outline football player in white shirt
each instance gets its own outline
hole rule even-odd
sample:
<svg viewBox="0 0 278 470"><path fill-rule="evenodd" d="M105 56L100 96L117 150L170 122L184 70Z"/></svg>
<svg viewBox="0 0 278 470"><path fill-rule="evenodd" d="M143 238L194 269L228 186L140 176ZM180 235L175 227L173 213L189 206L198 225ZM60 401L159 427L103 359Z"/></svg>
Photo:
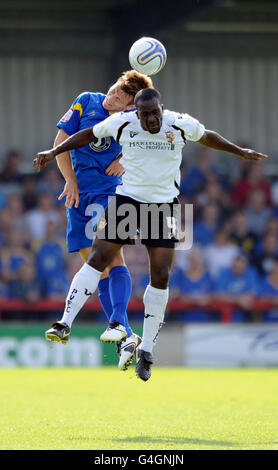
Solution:
<svg viewBox="0 0 278 470"><path fill-rule="evenodd" d="M215 132L208 130L194 118L186 114L164 111L159 92L154 89L144 89L135 96L136 111L128 113L116 113L92 128L81 130L53 149L39 153L32 164L38 171L59 154L88 144L93 140L107 136L113 136L122 146L123 157L121 162L125 170L122 185L117 187L115 200L105 210L104 227L95 240L88 260L74 277L66 301L66 306L63 321L69 316L72 321L87 300L86 291L95 292L102 272L124 244L134 244L137 229L144 233L140 241L145 244L148 252L150 264L150 283L147 287L143 299L145 307L142 344L137 353L136 373L144 382L151 377L152 352L159 330L163 323L164 315L168 299L168 283L177 239L175 233L174 207L177 202L179 179L179 168L181 161L181 150L188 140L193 140L212 148L231 153L248 160L260 160L268 157L251 149L244 149L230 142ZM142 209L151 204L159 207L167 205L170 211L170 216L161 215L158 222L158 236L154 237L149 228L145 231L140 219ZM120 226L127 207L136 209L136 221L127 238L117 230ZM109 327L103 334L106 340L118 342L126 335L124 326L119 324L113 328ZM111 238L109 229L114 224L116 228L115 236ZM109 214L109 208L113 203L116 210ZM128 202L129 206L122 207Z"/></svg>

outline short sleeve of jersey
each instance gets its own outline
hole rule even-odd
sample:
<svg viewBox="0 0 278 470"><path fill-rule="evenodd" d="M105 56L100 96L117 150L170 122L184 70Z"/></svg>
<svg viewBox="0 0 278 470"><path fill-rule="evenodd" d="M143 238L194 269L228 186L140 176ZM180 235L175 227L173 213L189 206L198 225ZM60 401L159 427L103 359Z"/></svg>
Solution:
<svg viewBox="0 0 278 470"><path fill-rule="evenodd" d="M77 97L70 108L60 120L57 124L57 127L64 130L69 136L77 132L80 128L80 121L81 117L85 110L89 102L89 92L84 92Z"/></svg>
<svg viewBox="0 0 278 470"><path fill-rule="evenodd" d="M205 131L205 126L198 121L198 120L187 114L177 114L176 116L175 125L183 130L184 130L186 139L192 141L198 141L203 135Z"/></svg>
<svg viewBox="0 0 278 470"><path fill-rule="evenodd" d="M120 131L125 122L128 122L127 115L129 113L115 113L104 120L104 121L100 122L93 127L93 131L94 135L98 138L108 137L112 136L118 143L119 139Z"/></svg>

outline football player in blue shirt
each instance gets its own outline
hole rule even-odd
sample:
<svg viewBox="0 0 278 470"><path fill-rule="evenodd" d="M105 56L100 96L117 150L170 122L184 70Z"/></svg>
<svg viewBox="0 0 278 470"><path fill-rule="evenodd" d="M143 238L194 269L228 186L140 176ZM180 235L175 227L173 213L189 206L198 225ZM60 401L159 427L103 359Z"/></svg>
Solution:
<svg viewBox="0 0 278 470"><path fill-rule="evenodd" d="M121 155L121 147L112 137L108 137L75 150L61 154L57 158L57 164L66 181L64 190L58 199L66 198L65 203L68 223L67 230L67 244L69 252L79 251L84 263L88 259L91 249L94 231L98 223L104 222L100 218L104 208L108 205L109 196L115 195L116 186L122 182L120 176L124 168L117 162ZM77 97L70 108L57 124L59 130L55 140L55 147L79 130L91 127L105 119L114 112L134 110L134 97L140 89L153 87L152 80L148 77L133 70L123 73L109 90L107 95L100 93L84 92ZM120 356L119 366L120 370L126 370L131 362L136 348L142 340L133 333L129 325L126 311L131 293L132 285L130 274L125 264L121 251L104 272L99 285L99 298L109 322L108 330L113 331L115 336L114 341L120 344L118 349ZM71 324L66 323L63 318L59 321L54 323L50 329L46 331L46 339L52 341L66 343L69 339ZM105 332L101 337L102 342L106 340ZM110 333L108 342L112 342ZM88 290L87 296L92 295Z"/></svg>

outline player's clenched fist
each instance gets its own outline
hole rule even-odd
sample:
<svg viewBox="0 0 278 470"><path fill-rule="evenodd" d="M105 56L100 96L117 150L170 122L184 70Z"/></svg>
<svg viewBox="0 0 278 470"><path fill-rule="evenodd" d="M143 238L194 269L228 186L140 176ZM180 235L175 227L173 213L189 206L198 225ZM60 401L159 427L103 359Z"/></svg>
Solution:
<svg viewBox="0 0 278 470"><path fill-rule="evenodd" d="M54 159L56 155L55 154L54 150L46 150L48 151L39 152L36 157L33 161L33 168L37 169L38 173L39 172L41 168L45 167L48 163Z"/></svg>

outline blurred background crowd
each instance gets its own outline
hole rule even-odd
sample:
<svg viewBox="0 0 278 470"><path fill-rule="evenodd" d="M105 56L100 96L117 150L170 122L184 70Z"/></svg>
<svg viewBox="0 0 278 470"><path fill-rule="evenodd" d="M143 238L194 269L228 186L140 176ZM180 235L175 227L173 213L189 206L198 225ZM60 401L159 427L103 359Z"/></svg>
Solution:
<svg viewBox="0 0 278 470"><path fill-rule="evenodd" d="M191 114L209 129L217 131L231 141L269 155L269 160L257 163L245 162L234 156L209 150L197 144L187 144L184 150L181 184L181 200L194 205L194 245L190 251L177 250L171 280L171 302L190 301L194 309L171 311L169 318L185 321L222 321L220 311L206 310L209 303L222 300L233 305L232 321L276 321L278 308L278 181L277 173L278 71L278 0L201 0L189 2L176 2L174 7L169 9L169 1L160 0L158 10L156 2L145 0L85 0L78 2L71 0L40 2L33 0L1 0L0 7L0 143L0 318L4 299L18 299L31 302L41 299L64 300L71 279L81 265L79 253L68 254L65 246L66 216L64 202L57 199L65 185L55 162L37 175L32 169L32 161L36 153L51 146L57 131L55 124L83 90L105 92L123 71L128 69L128 51L133 42L143 35L157 37L167 48L167 63L163 70L153 77L154 85L160 90L165 108ZM136 247L124 247L125 258L133 279L132 299L140 299L148 281L148 266L145 248L138 243ZM271 299L273 308L257 315L253 299ZM36 312L36 319L44 318L41 310ZM10 319L13 312L8 312L3 319Z"/></svg>
<svg viewBox="0 0 278 470"><path fill-rule="evenodd" d="M190 150L186 149L183 157L181 185L181 200L185 203L192 203L194 208L193 248L187 251L177 250L170 285L170 298L189 301L195 306L193 311L178 312L171 318L187 321L220 321L219 313L207 312L205 306L214 299L237 303L238 307L233 313L232 321L251 321L255 319L249 310L255 298L270 299L277 304L277 310L265 311L261 318L265 321L278 321L278 179L266 174L266 167L263 162L252 163L228 154L222 154L195 144L191 144ZM16 299L26 301L35 301L41 299L64 300L73 276L83 263L78 253L67 254L66 243L66 212L63 201L57 201L63 189L64 181L55 162L38 174L23 166L24 157L19 151L13 150L6 155L0 174L0 258L1 280L0 289L1 299ZM148 263L145 248L138 242L136 248L124 247L125 259L132 275L133 287L132 298L141 299L148 281Z"/></svg>

